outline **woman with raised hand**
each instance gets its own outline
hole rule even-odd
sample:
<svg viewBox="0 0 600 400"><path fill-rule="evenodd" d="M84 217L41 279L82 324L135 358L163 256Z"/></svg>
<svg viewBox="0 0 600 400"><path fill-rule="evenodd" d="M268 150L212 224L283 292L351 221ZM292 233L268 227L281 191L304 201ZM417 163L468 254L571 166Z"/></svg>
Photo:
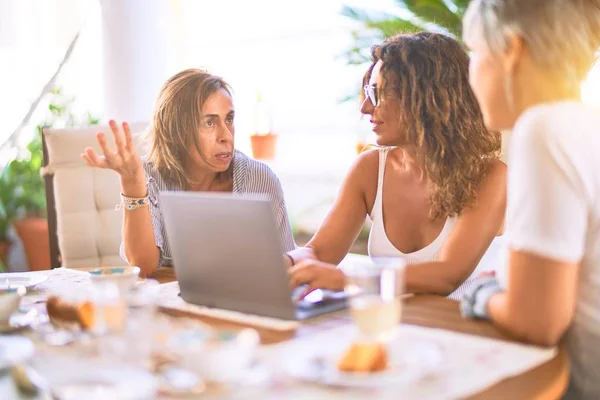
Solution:
<svg viewBox="0 0 600 400"><path fill-rule="evenodd" d="M458 297L465 287L465 283L475 272L480 260L496 236L500 234L505 212L505 166L499 159L500 135L485 128L479 106L469 85L468 74L469 57L458 41L446 35L424 32L413 34L398 34L372 49L372 63L364 78L364 99L360 112L369 116L380 148L362 153L347 175L337 199L326 219L307 246L289 253L291 286L307 285L305 294L317 288L343 289L345 278L343 271L335 266L346 256L368 215L372 222L368 248L370 257L402 257L408 264L405 275L406 291L414 293L430 293Z"/></svg>
<svg viewBox="0 0 600 400"><path fill-rule="evenodd" d="M122 130L114 120L109 123L117 149L109 148L105 134L99 133L97 138L103 154L99 155L91 148L86 148L82 156L88 165L101 168L112 169L120 175L122 207L124 211L122 256L129 264L139 266L144 274L151 275L158 267L172 265L171 252L158 197L159 191L170 190L245 193L259 193L268 195L272 201L281 238L283 252L293 250L295 246L279 180L268 166L248 157L234 148L234 122L235 114L230 87L223 79L198 69L188 69L178 73L169 79L160 90L149 132L150 152L143 160L136 152L128 123L122 123Z"/></svg>
<svg viewBox="0 0 600 400"><path fill-rule="evenodd" d="M580 85L593 63L600 43L600 2L596 0L473 0L463 21L465 38L472 52L471 83L482 108L486 124L490 129L513 131L508 166L508 197L506 231L506 255L503 266L498 269L498 279L488 278L475 283L460 304L465 316L489 319L504 330L523 340L542 345L555 345L564 337L571 360L571 383L566 398L581 399L600 399L600 114L580 103Z"/></svg>

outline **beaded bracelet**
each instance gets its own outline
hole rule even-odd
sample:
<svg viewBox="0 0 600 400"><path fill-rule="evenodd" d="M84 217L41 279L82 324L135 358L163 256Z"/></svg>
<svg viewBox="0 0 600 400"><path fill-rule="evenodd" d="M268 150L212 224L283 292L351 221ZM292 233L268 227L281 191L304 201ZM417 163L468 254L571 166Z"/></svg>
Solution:
<svg viewBox="0 0 600 400"><path fill-rule="evenodd" d="M487 277L476 280L468 289L463 296L459 306L462 317L471 318L490 319L487 313L487 304L490 298L495 294L503 291L496 277Z"/></svg>
<svg viewBox="0 0 600 400"><path fill-rule="evenodd" d="M114 208L117 210L124 209L128 211L132 211L138 208L149 205L149 196L147 195L141 198L135 198L126 196L121 193L121 203Z"/></svg>

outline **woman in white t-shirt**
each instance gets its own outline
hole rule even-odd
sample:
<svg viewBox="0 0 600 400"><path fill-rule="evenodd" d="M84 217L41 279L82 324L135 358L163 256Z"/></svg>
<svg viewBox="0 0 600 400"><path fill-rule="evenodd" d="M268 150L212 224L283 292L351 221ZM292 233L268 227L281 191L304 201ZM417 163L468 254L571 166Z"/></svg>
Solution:
<svg viewBox="0 0 600 400"><path fill-rule="evenodd" d="M461 303L462 315L489 319L518 338L540 345L556 345L564 335L572 363L572 380L567 394L569 398L600 399L600 115L580 103L580 84L591 66L600 43L600 0L473 0L465 17L464 36L471 50L470 81L481 107L488 129L513 131L508 163L508 199L506 229L506 271L497 280L489 278L478 281L467 293Z"/></svg>

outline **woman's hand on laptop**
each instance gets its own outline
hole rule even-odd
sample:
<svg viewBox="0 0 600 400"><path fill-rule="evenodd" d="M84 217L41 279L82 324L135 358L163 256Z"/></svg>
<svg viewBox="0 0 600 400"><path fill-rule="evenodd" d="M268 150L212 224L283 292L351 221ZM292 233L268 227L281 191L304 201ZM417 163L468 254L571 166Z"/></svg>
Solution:
<svg viewBox="0 0 600 400"><path fill-rule="evenodd" d="M343 290L345 282L345 276L342 270L333 265L316 260L307 260L299 263L288 270L290 277L290 287L295 288L304 284L308 285L307 289L299 296L298 300L302 299L311 292L318 289Z"/></svg>
<svg viewBox="0 0 600 400"><path fill-rule="evenodd" d="M299 264L303 261L308 260L318 260L314 252L311 248L307 247L299 247L284 254L284 263L287 269L292 267L297 264Z"/></svg>

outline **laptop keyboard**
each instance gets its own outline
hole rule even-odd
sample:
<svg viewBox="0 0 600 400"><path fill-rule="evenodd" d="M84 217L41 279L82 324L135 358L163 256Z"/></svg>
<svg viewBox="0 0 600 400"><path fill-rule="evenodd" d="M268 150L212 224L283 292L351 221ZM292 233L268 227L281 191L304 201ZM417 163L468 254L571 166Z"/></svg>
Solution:
<svg viewBox="0 0 600 400"><path fill-rule="evenodd" d="M334 291L323 289L317 289L307 295L304 299L298 300L298 297L305 291L307 287L305 284L296 288L292 292L292 300L298 308L307 309L321 306L332 302L345 301L347 296L344 291Z"/></svg>

